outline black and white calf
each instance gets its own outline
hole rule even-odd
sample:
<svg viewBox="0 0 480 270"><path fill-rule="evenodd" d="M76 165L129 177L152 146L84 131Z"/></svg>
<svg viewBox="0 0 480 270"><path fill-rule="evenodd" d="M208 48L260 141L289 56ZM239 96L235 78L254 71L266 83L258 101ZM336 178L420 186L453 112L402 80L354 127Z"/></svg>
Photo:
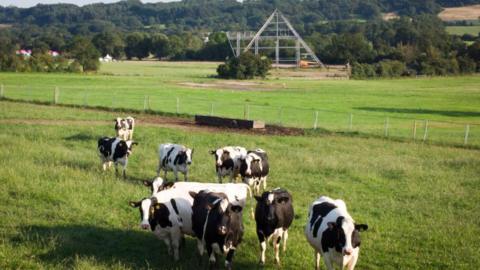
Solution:
<svg viewBox="0 0 480 270"><path fill-rule="evenodd" d="M133 145L137 145L137 143L131 140L125 141L119 138L102 137L104 138L99 139L97 148L99 156L103 166L103 170L107 170L107 166L110 167L112 162L115 164L115 170L118 175L118 164L122 165L123 177L126 177L126 169L128 161L128 156L132 153L132 149Z"/></svg>
<svg viewBox="0 0 480 270"><path fill-rule="evenodd" d="M194 200L192 208L192 227L198 240L197 245L201 257L204 252L204 248L206 248L210 263L216 263L216 254L226 254L225 265L227 269L231 269L234 253L241 241L243 236L244 230L242 219L242 207L238 205L232 205L225 194L211 192L207 190L203 190L197 193L195 192L189 192Z"/></svg>
<svg viewBox="0 0 480 270"><path fill-rule="evenodd" d="M133 117L129 116L125 118L117 118L113 121L115 121L115 125L114 127L116 132L116 136L124 140L132 140L133 138L133 133L135 124L135 120Z"/></svg>
<svg viewBox="0 0 480 270"><path fill-rule="evenodd" d="M223 177L230 175L230 182L233 182L235 178L239 175L240 171L241 159L246 157L248 151L244 147L236 146L228 146L210 151L211 154L215 156L215 165L219 183L222 183Z"/></svg>
<svg viewBox="0 0 480 270"><path fill-rule="evenodd" d="M182 240L185 234L194 236L192 228L192 208L193 200L190 195L171 189L160 192L149 198L145 198L137 202L130 201L130 206L139 208L141 221L140 226L143 229L150 229L159 239L164 241L168 249L169 254L174 256L175 261L179 259L179 248Z"/></svg>
<svg viewBox="0 0 480 270"><path fill-rule="evenodd" d="M274 247L275 255L275 261L278 265L280 263L279 252L280 243L283 237L283 250L285 253L288 236L288 230L294 218L294 211L292 203L292 196L286 190L280 189L273 189L275 190L264 192L261 197L256 195L257 204L255 212L256 232L260 243L261 249L260 263L263 265L265 262L265 253L268 241L271 239Z"/></svg>
<svg viewBox="0 0 480 270"><path fill-rule="evenodd" d="M263 189L266 190L266 184L267 178L269 171L269 166L267 153L261 149L257 149L253 151L248 151L246 157L241 159L240 173L242 177L243 182L253 187L254 192L257 194L260 192L260 184L263 183Z"/></svg>
<svg viewBox="0 0 480 270"><path fill-rule="evenodd" d="M353 270L359 257L360 237L360 231L364 231L368 229L368 225L364 224L356 224L348 212L344 200L334 200L323 195L310 206L305 232L306 237L311 246L315 249L316 253L315 268L319 270L320 254L324 259L325 263L328 270L333 270L335 265L341 269L345 267L349 270Z"/></svg>
<svg viewBox="0 0 480 270"><path fill-rule="evenodd" d="M189 149L182 145L167 143L169 144L161 144L159 147L159 162L157 172L158 177L162 169L164 172L164 179L166 180L167 171L173 171L175 176L175 181L178 181L178 173L179 171L184 174L184 180L187 181L188 173L188 167L192 162L193 149Z"/></svg>

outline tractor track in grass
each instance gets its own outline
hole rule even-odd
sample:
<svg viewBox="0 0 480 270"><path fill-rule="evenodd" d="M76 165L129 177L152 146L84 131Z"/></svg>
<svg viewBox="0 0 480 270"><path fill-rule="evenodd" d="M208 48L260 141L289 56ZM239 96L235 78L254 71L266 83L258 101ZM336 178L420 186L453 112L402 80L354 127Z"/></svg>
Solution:
<svg viewBox="0 0 480 270"><path fill-rule="evenodd" d="M194 120L185 118L161 116L139 115L132 115L136 120L136 126L156 127L180 129L187 131L208 132L212 133L227 132L243 134L266 135L300 136L305 134L304 129L281 127L279 126L267 125L265 129L240 129L216 127L197 125ZM71 120L59 119L61 120L51 119L11 118L0 119L0 124L14 124L35 125L58 126L93 126L112 125L113 121L101 120Z"/></svg>

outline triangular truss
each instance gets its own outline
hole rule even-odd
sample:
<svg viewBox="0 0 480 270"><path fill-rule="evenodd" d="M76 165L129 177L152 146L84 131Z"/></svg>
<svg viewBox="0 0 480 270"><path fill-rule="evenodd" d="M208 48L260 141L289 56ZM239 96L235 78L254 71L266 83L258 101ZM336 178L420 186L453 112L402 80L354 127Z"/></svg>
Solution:
<svg viewBox="0 0 480 270"><path fill-rule="evenodd" d="M295 66L299 67L304 63L310 66L317 66L324 67L324 65L296 31L288 20L281 12L276 9L268 18L262 27L254 35L254 32L227 32L227 36L234 55L237 57L242 53L253 49L255 55L258 55L260 50L265 54L270 53L274 55L274 66ZM250 41L246 45L246 41Z"/></svg>

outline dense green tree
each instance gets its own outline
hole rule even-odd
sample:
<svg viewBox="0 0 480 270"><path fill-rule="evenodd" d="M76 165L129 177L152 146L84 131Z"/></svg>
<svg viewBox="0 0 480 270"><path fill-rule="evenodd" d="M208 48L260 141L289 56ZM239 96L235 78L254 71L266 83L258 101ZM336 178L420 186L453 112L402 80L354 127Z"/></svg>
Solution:
<svg viewBox="0 0 480 270"><path fill-rule="evenodd" d="M260 77L264 78L267 74L271 66L271 62L267 57L256 56L249 52L245 52L238 57L229 58L225 63L218 66L217 71L220 78L233 79L251 79L255 77Z"/></svg>
<svg viewBox="0 0 480 270"><path fill-rule="evenodd" d="M78 63L82 66L83 71L96 71L99 67L99 60L100 54L91 41L91 40L85 37L75 37L71 44L69 49L71 57Z"/></svg>
<svg viewBox="0 0 480 270"><path fill-rule="evenodd" d="M126 46L125 47L125 51L126 57L131 60L134 56L140 60L149 56L150 47L150 41L149 37L144 34L145 33L136 32L131 34L130 34L126 36L125 42Z"/></svg>
<svg viewBox="0 0 480 270"><path fill-rule="evenodd" d="M97 34L93 37L92 41L95 46L99 51L102 56L104 56L108 54L117 59L121 58L125 53L125 44L123 40L119 34L114 32L104 32Z"/></svg>

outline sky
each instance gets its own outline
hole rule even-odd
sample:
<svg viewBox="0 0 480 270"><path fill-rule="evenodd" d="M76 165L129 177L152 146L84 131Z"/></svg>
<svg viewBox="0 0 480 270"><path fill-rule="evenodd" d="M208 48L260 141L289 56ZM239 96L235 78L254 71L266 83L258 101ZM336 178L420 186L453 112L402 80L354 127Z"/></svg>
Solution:
<svg viewBox="0 0 480 270"><path fill-rule="evenodd" d="M43 4L47 4L66 3L75 4L80 6L82 5L101 2L106 3L118 2L120 0L0 0L0 5L3 6L9 6L11 5L19 7L31 7L36 5L40 3ZM174 0L140 0L145 3L148 2L170 2Z"/></svg>

